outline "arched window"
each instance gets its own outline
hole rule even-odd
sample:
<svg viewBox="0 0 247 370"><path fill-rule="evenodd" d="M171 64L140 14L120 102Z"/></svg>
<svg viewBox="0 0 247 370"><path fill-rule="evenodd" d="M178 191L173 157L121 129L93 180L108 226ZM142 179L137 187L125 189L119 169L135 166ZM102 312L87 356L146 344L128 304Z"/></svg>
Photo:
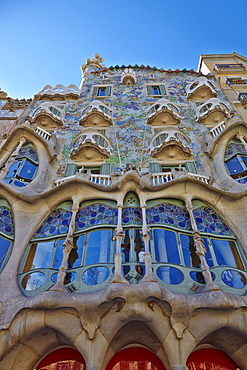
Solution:
<svg viewBox="0 0 247 370"><path fill-rule="evenodd" d="M113 273L115 243L113 240L115 230L117 223L117 211L115 202L111 201L106 201L103 203L93 203L87 202L82 204L76 216L73 242L74 246L70 253L67 265L67 272L64 283L70 292L87 292L92 290L93 285L96 290L103 289ZM34 235L28 247L22 264L20 276L20 285L26 295L32 295L42 291L48 290L57 280L58 271L63 258L63 244L68 233L72 212L72 202L65 202L55 209L43 223Z"/></svg>
<svg viewBox="0 0 247 370"><path fill-rule="evenodd" d="M48 354L35 368L34 370L55 370L68 369L85 370L86 368L85 360L84 359L79 352L71 348L61 348Z"/></svg>
<svg viewBox="0 0 247 370"><path fill-rule="evenodd" d="M211 348L206 348L197 351L191 354L188 359L186 364L188 369L191 370L199 370L203 369L208 370L235 370L238 368L236 364L223 352L219 350Z"/></svg>
<svg viewBox="0 0 247 370"><path fill-rule="evenodd" d="M14 163L10 166L8 174L5 177L5 182L19 187L23 187L29 184L33 180L37 173L38 167L38 158L35 149L31 143L26 143L28 144L23 145L19 151Z"/></svg>
<svg viewBox="0 0 247 370"><path fill-rule="evenodd" d="M224 159L226 168L230 176L236 181L240 183L247 183L247 153L244 146L241 142L241 141L237 139L234 139L229 142L225 152L225 157Z"/></svg>
<svg viewBox="0 0 247 370"><path fill-rule="evenodd" d="M11 251L14 238L14 227L12 213L10 208L7 202L3 200L0 200L0 272L2 271L10 254Z"/></svg>
<svg viewBox="0 0 247 370"><path fill-rule="evenodd" d="M162 200L152 201L148 203L147 214L147 222L151 229L151 237L150 244L154 271L161 282L162 282L173 286L168 288L178 292L189 293L200 290L205 283L201 268L201 262L198 256L194 245L193 234L189 215L185 208L184 203L178 200ZM205 257L213 278L216 282L223 290L230 291L229 288L236 288L235 293L238 293L238 289L246 288L247 276L245 272L245 260L238 245L236 238L232 232L218 215L204 203L195 200L193 203L194 208L193 212L195 220L197 224L197 228L201 235L206 251Z"/></svg>
<svg viewBox="0 0 247 370"><path fill-rule="evenodd" d="M121 351L115 354L115 356L111 359L106 368L106 370L124 370L128 369L143 370L165 370L164 366L158 357L150 351L144 348L140 347L134 347L132 348L128 348Z"/></svg>

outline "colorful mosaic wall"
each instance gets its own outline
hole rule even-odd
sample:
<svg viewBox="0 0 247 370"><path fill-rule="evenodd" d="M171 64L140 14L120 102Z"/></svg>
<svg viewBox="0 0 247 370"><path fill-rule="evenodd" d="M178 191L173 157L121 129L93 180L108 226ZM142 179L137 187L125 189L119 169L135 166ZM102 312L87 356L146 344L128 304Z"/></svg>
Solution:
<svg viewBox="0 0 247 370"><path fill-rule="evenodd" d="M7 236L12 237L14 236L14 228L13 219L11 211L7 208L3 206L1 207L0 208L0 231Z"/></svg>

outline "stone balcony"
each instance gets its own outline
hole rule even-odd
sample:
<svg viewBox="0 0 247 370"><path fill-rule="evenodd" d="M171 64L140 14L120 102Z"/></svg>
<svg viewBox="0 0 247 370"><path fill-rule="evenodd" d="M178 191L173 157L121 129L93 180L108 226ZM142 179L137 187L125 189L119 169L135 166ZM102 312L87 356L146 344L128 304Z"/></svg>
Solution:
<svg viewBox="0 0 247 370"><path fill-rule="evenodd" d="M179 113L180 113L178 107L170 102L168 99L160 99L152 105L147 111L147 123L151 125L158 126L171 125L175 124L179 124L182 118Z"/></svg>
<svg viewBox="0 0 247 370"><path fill-rule="evenodd" d="M87 107L82 110L80 119L79 124L84 126L87 127L104 127L112 125L112 110L106 105L100 101L96 100L93 100Z"/></svg>
<svg viewBox="0 0 247 370"><path fill-rule="evenodd" d="M79 98L80 96L80 92L79 88L75 85L71 84L67 87L64 86L60 84L58 84L54 87L50 86L51 85L46 85L43 89L34 96L37 100L56 100L54 101L63 100L75 100Z"/></svg>
<svg viewBox="0 0 247 370"><path fill-rule="evenodd" d="M205 77L199 77L194 81L186 86L185 91L186 89L186 96L188 99L199 100L206 100L217 96L214 85Z"/></svg>

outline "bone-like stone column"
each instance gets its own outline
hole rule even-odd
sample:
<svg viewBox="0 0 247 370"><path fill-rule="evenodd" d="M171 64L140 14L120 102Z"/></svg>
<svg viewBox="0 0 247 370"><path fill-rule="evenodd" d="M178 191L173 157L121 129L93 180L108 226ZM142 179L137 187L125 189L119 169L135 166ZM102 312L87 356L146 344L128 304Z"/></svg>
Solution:
<svg viewBox="0 0 247 370"><path fill-rule="evenodd" d="M79 207L79 203L76 197L73 199L72 214L72 215L67 236L63 244L63 259L61 265L60 265L58 274L57 281L50 289L50 290L63 292L67 292L67 290L64 285L64 280L66 276L67 268L66 264L67 264L71 250L73 249L73 234L75 230L75 220Z"/></svg>
<svg viewBox="0 0 247 370"><path fill-rule="evenodd" d="M111 281L111 283L128 283L127 281L122 275L121 266L122 268L122 259L121 246L124 235L122 225L122 205L118 205L118 224L116 230L115 228L116 234L114 238L116 242L116 253L114 261L115 263L115 268L113 277Z"/></svg>
<svg viewBox="0 0 247 370"><path fill-rule="evenodd" d="M196 222L193 213L193 206L191 200L191 195L187 194L185 194L182 198L185 202L186 208L189 214L191 222L193 233L193 237L195 249L195 253L197 254L200 259L201 264L202 274L205 280L205 287L203 288L203 292L221 290L213 281L205 256L206 250L203 240L201 237L200 232L198 231Z"/></svg>
<svg viewBox="0 0 247 370"><path fill-rule="evenodd" d="M238 138L244 146L246 153L247 151L247 143L244 138L242 134L241 133L237 133L236 136L237 140Z"/></svg>
<svg viewBox="0 0 247 370"><path fill-rule="evenodd" d="M144 258L145 256L145 274L143 278L141 279L140 283L151 282L157 282L157 280L154 276L152 270L152 260L151 255L149 251L149 243L150 237L149 235L150 229L147 225L146 214L146 206L141 206L142 212L142 217L143 221L142 230L142 239L144 243L145 249Z"/></svg>
<svg viewBox="0 0 247 370"><path fill-rule="evenodd" d="M26 142L27 141L25 137L21 137L19 140L19 143L15 150L12 153L6 162L4 168L3 167L0 174L0 178L5 178L6 174L7 175L12 164L15 162L16 158L17 157L19 152L22 147Z"/></svg>

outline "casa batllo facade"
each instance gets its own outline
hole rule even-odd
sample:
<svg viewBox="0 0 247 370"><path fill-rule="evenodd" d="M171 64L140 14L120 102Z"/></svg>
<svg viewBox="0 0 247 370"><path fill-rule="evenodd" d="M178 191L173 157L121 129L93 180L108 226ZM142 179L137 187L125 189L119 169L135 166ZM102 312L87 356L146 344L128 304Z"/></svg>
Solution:
<svg viewBox="0 0 247 370"><path fill-rule="evenodd" d="M31 99L14 100L0 90L0 307L0 370L101 370L186 370L226 370L247 369L247 274L246 270L247 222L247 59L234 53L228 55L202 55L197 70L166 70L148 66L105 66L101 57L97 54L82 66L82 81L80 86L46 86Z"/></svg>

